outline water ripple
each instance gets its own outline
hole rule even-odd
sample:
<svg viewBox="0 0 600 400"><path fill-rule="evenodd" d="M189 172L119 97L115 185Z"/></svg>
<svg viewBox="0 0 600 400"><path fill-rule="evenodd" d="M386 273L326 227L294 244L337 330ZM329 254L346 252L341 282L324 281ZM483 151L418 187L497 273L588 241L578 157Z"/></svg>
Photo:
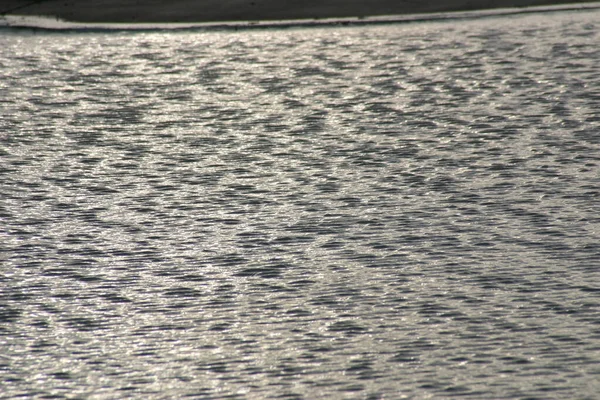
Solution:
<svg viewBox="0 0 600 400"><path fill-rule="evenodd" d="M600 86L597 11L401 25L224 32L104 32L44 33L8 31L0 38L1 92L0 147L0 260L0 365L3 394L10 397L192 398L596 398L598 387L600 283L599 132Z"/></svg>

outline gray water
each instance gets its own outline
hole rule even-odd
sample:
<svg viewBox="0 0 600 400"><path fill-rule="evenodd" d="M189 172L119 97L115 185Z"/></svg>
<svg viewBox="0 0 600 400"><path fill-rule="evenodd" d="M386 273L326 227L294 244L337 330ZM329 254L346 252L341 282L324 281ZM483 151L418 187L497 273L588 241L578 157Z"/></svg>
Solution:
<svg viewBox="0 0 600 400"><path fill-rule="evenodd" d="M49 32L4 29L0 34L0 397L113 399L354 398L599 399L600 382L600 11L589 11L378 26L233 31Z"/></svg>

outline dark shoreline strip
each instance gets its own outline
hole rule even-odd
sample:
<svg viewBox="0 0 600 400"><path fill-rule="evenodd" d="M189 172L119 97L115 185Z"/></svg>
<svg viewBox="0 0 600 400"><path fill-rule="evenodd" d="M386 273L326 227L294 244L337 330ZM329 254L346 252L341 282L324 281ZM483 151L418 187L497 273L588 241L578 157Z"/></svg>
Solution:
<svg viewBox="0 0 600 400"><path fill-rule="evenodd" d="M14 15L15 18L23 17L24 24L13 23L6 25L0 25L0 29L30 30L56 32L130 32L169 31L225 31L302 28L353 26L406 24L480 19L540 13L573 12L579 12L600 9L600 3L580 3L576 7L571 5L557 6L543 6L519 8L491 9L423 14L409 14L356 18L336 18L303 20L259 21L246 21L187 23L82 23L57 20L58 26L54 27L32 25L27 23L33 16L24 16ZM41 17L51 21L54 17Z"/></svg>

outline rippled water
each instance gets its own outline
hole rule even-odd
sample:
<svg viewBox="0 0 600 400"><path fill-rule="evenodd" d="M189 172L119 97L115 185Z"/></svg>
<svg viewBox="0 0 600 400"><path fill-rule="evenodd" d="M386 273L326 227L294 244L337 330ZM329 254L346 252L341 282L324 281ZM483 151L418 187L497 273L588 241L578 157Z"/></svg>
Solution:
<svg viewBox="0 0 600 400"><path fill-rule="evenodd" d="M0 397L81 398L466 398L593 399L600 393L600 17L599 11L398 25L245 31L45 33L5 29L0 34L0 262Z"/></svg>

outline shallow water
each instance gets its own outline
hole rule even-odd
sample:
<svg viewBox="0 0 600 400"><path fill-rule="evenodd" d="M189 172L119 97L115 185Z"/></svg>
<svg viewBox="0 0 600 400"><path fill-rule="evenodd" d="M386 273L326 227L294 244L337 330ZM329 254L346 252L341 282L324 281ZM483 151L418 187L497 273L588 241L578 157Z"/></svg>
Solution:
<svg viewBox="0 0 600 400"><path fill-rule="evenodd" d="M53 33L4 29L0 34L0 397L78 398L486 398L593 399L600 391L600 42L597 10L400 25L244 31Z"/></svg>

